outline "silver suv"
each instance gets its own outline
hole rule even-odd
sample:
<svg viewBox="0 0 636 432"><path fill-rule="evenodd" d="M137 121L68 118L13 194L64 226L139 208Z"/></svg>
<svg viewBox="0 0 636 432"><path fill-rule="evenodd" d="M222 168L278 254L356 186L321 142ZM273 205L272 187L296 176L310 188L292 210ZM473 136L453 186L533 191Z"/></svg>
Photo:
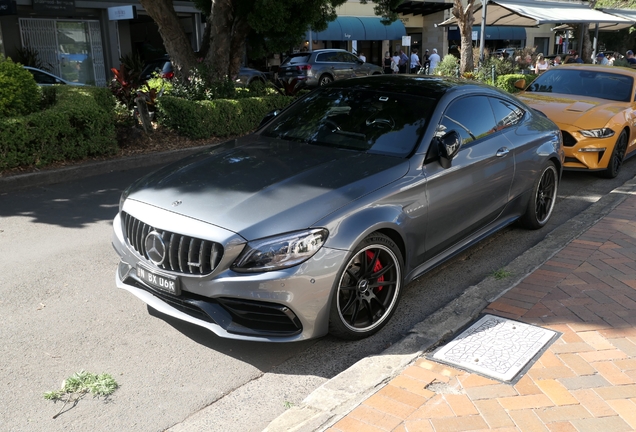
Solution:
<svg viewBox="0 0 636 432"><path fill-rule="evenodd" d="M384 70L379 66L364 62L348 51L339 49L322 49L309 52L301 52L292 54L283 61L278 72L279 78L286 80L296 78L305 82L307 86L312 87L325 85L335 80L371 75L382 74Z"/></svg>

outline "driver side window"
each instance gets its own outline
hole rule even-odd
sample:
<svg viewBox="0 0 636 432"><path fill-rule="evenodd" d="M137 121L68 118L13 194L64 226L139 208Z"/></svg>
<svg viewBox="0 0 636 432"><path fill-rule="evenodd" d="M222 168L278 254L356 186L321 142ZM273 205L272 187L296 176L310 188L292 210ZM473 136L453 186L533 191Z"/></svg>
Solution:
<svg viewBox="0 0 636 432"><path fill-rule="evenodd" d="M456 100L449 105L436 131L436 136L440 137L452 130L457 131L461 137L463 146L468 145L496 131L496 124L493 112L489 101L486 96L470 96Z"/></svg>

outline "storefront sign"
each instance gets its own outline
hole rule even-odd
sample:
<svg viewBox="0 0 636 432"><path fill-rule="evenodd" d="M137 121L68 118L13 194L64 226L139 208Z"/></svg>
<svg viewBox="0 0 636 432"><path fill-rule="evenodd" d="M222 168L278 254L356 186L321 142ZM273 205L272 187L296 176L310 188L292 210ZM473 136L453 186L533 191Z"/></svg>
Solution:
<svg viewBox="0 0 636 432"><path fill-rule="evenodd" d="M17 14L17 10L16 1L14 0L0 0L0 16L7 15L15 15Z"/></svg>
<svg viewBox="0 0 636 432"><path fill-rule="evenodd" d="M116 20L120 20L137 19L137 14L136 7L132 5L127 6L111 7L107 8L108 12L109 20L113 21Z"/></svg>
<svg viewBox="0 0 636 432"><path fill-rule="evenodd" d="M53 13L60 14L75 14L75 0L32 0L33 6L34 11L41 13L45 13L49 14Z"/></svg>

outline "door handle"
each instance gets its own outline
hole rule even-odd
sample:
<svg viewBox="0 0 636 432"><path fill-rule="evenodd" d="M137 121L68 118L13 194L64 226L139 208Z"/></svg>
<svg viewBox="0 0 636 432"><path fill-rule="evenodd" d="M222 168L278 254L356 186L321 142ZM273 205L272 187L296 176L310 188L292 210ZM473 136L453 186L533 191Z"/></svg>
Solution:
<svg viewBox="0 0 636 432"><path fill-rule="evenodd" d="M503 147L499 149L496 154L497 157L501 157L505 156L509 153L509 149L507 147Z"/></svg>

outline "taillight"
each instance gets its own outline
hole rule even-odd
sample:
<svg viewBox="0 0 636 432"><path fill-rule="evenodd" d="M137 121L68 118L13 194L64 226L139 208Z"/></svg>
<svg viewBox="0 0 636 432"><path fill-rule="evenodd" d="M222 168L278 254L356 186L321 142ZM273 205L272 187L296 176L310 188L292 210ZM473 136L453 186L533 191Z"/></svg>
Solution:
<svg viewBox="0 0 636 432"><path fill-rule="evenodd" d="M165 79L172 79L174 76L174 72L172 72L162 73L161 77Z"/></svg>
<svg viewBox="0 0 636 432"><path fill-rule="evenodd" d="M296 66L296 69L299 71L307 70L311 70L311 65L307 64L308 65Z"/></svg>

